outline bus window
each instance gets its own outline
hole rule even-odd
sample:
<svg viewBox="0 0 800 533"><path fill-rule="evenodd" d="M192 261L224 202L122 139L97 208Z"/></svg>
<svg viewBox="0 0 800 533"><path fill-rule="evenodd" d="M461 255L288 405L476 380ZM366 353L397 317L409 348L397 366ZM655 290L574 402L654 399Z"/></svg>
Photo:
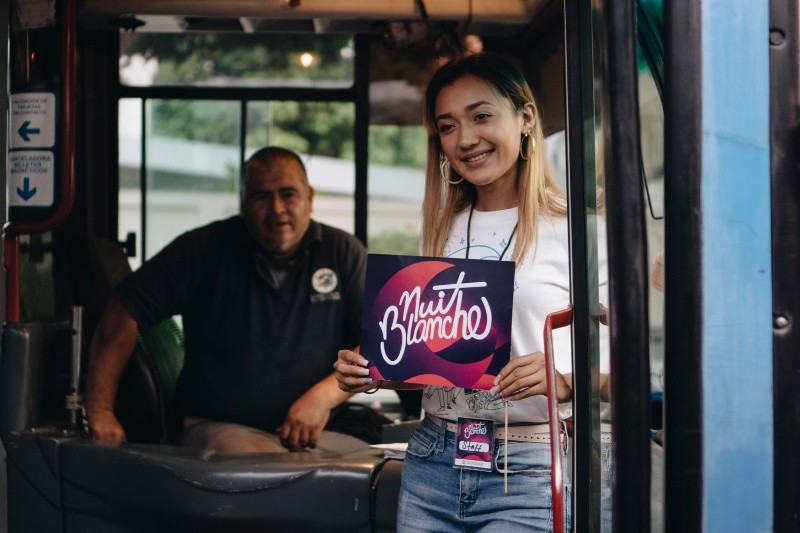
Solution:
<svg viewBox="0 0 800 533"><path fill-rule="evenodd" d="M210 33L156 33L156 29L148 25L148 32L120 33L120 71L122 85L135 87L168 86L241 87L273 87L277 86L342 88L351 87L354 76L354 48L352 34L300 34L228 33L224 32ZM128 76L123 72L137 66L151 73L150 77Z"/></svg>
<svg viewBox="0 0 800 533"><path fill-rule="evenodd" d="M164 100L158 99L145 101L146 128L143 140L145 144L145 196L142 203L144 226L143 239L144 257L149 258L181 233L216 219L228 217L238 211L237 190L239 161L238 139L239 133L238 106L233 101Z"/></svg>
<svg viewBox="0 0 800 533"><path fill-rule="evenodd" d="M422 102L426 84L435 69L434 57L429 48L412 44L401 47L387 43L382 39L372 39L370 43L370 98L368 208L368 245L370 252L419 255L420 207L422 202L427 151L427 133L422 125Z"/></svg>
<svg viewBox="0 0 800 533"><path fill-rule="evenodd" d="M141 226L142 199L141 192L142 148L142 134L143 106L141 99L123 98L118 101L118 122L119 126L118 139L119 168L118 213L118 241L123 242L128 234L142 235ZM141 238L136 238L136 249L128 251L132 267L137 268L141 263L141 258L143 254Z"/></svg>
<svg viewBox="0 0 800 533"><path fill-rule="evenodd" d="M384 125L370 125L370 146L390 146L398 148L384 151L370 150L368 201L368 244L370 253L386 253L412 255L419 255L420 209L424 188L425 164L427 135L422 126Z"/></svg>
<svg viewBox="0 0 800 533"><path fill-rule="evenodd" d="M354 208L355 177L353 132L355 116L355 106L349 102L250 101L245 104L247 117L244 159L262 146L277 145L293 150L303 155L310 183L315 192L313 217L317 220L352 233L355 231Z"/></svg>
<svg viewBox="0 0 800 533"><path fill-rule="evenodd" d="M658 256L664 250L664 141L663 134L664 114L659 92L651 72L645 65L640 63L639 78L639 97L642 152L647 210L646 216L648 237L648 264L654 267ZM662 387L658 378L663 369L663 287L654 286L650 292L650 330L651 370L653 374L652 387L657 390Z"/></svg>
<svg viewBox="0 0 800 533"><path fill-rule="evenodd" d="M307 167L311 184L315 189L314 218L353 233L355 229L354 105L352 92L354 55L353 35L264 35L213 33L184 34L170 33L120 34L120 92L138 97L119 99L119 211L118 234L122 240L131 231L139 236L139 253L131 260L134 268L184 231L237 213L241 162L260 147L278 144L300 153Z"/></svg>
<svg viewBox="0 0 800 533"><path fill-rule="evenodd" d="M286 40L284 35L213 34L138 33L120 35L120 93L137 97L119 99L120 207L118 233L121 240L131 232L139 235L139 253L131 260L134 268L184 230L237 212L239 162L260 147L273 143L297 151L304 158L315 194L314 218L356 234L355 207L355 145L354 38L350 35L302 35ZM418 49L387 47L380 36L372 38L369 99L367 217L366 239L371 252L419 253L419 206L422 198L427 137L421 126L421 97L427 80L437 65L431 53L430 61L418 61Z"/></svg>
<svg viewBox="0 0 800 533"><path fill-rule="evenodd" d="M664 476L663 441L663 407L665 399L663 393L664 345L664 312L663 269L659 272L657 262L663 261L664 237L664 114L659 90L651 70L640 59L639 78L639 107L641 126L641 145L647 210L645 214L647 237L647 256L652 274L648 297L649 303L649 340L651 383L651 435L653 439L651 446L651 531L663 531L663 488Z"/></svg>

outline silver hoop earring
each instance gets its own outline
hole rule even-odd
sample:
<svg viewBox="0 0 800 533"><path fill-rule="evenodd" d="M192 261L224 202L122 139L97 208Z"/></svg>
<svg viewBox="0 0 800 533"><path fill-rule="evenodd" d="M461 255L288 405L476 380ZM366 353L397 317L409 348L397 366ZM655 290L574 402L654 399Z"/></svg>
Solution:
<svg viewBox="0 0 800 533"><path fill-rule="evenodd" d="M440 160L440 165L439 165L441 177L447 183L451 185L457 185L463 182L465 178L461 177L457 180L451 180L452 173L452 169L446 157L441 153Z"/></svg>
<svg viewBox="0 0 800 533"><path fill-rule="evenodd" d="M525 161L529 160L532 154L535 147L535 140L529 132L525 132L522 136L521 140L520 149L520 158Z"/></svg>

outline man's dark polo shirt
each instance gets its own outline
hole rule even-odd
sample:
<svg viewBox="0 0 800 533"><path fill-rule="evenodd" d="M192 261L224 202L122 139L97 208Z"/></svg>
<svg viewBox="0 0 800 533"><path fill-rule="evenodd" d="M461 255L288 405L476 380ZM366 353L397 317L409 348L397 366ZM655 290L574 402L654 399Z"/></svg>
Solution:
<svg viewBox="0 0 800 533"><path fill-rule="evenodd" d="M332 373L338 350L359 344L366 259L366 252L358 240L343 231L312 221L301 245L302 252L291 266L280 290L274 289L263 257L239 215L188 232L177 238L118 286L114 294L144 329L172 315L182 315L186 354L185 364L177 386L177 402L184 415L234 422L273 431L282 423L291 404L313 385Z"/></svg>

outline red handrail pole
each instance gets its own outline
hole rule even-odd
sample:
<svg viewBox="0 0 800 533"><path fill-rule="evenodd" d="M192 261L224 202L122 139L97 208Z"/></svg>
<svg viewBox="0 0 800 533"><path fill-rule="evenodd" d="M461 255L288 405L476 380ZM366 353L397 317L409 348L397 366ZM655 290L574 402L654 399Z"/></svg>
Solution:
<svg viewBox="0 0 800 533"><path fill-rule="evenodd" d="M52 230L63 222L72 210L75 193L75 109L74 92L77 59L76 42L77 0L63 0L62 18L61 77L61 91L59 135L60 139L59 155L61 163L61 186L57 206L50 218L35 223L7 222L3 229L3 264L6 270L6 322L17 323L21 320L20 305L20 267L19 236L25 234L37 234Z"/></svg>
<svg viewBox="0 0 800 533"><path fill-rule="evenodd" d="M563 485L560 430L559 424L560 420L558 409L558 400L556 396L555 369L552 335L552 330L571 325L573 313L572 305L566 309L549 314L545 319L544 337L547 391L548 415L549 421L551 461L551 481L552 503L554 522L554 533L565 533L565 524Z"/></svg>

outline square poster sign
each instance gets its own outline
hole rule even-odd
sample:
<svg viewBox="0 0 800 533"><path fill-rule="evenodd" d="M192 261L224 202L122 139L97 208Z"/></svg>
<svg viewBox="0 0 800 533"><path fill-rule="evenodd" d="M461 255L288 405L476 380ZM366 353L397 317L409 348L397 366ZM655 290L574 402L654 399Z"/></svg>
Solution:
<svg viewBox="0 0 800 533"><path fill-rule="evenodd" d="M497 374L510 359L510 341L515 263L508 261L497 261L368 254L365 295L361 337L361 353L369 362L370 376L374 379L489 390Z"/></svg>

